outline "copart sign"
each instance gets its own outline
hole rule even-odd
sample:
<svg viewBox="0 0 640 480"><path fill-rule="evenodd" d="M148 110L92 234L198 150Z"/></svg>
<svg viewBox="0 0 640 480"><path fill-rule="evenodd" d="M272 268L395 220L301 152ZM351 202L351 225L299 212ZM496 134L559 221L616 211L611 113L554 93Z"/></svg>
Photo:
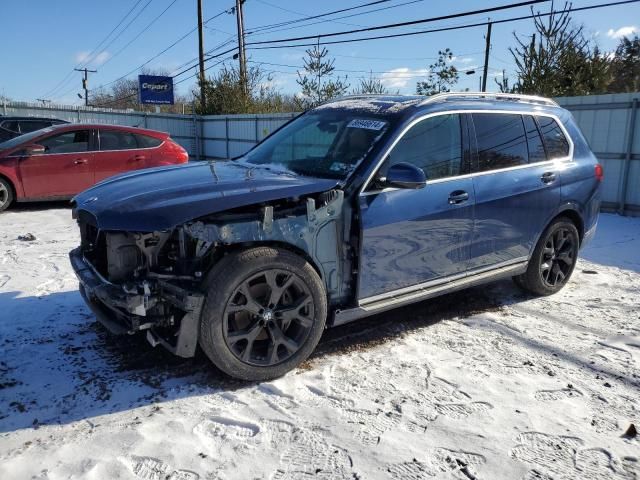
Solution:
<svg viewBox="0 0 640 480"><path fill-rule="evenodd" d="M173 81L172 77L165 76L139 75L139 102L142 104L174 104Z"/></svg>

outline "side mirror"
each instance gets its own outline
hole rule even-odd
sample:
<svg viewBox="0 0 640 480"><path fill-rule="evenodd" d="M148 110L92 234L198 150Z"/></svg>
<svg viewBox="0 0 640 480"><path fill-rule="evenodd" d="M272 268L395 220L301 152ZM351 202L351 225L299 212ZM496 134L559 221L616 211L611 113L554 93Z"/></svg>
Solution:
<svg viewBox="0 0 640 480"><path fill-rule="evenodd" d="M400 162L389 167L386 177L380 179L384 186L408 189L419 189L425 187L427 179L423 170L410 163Z"/></svg>
<svg viewBox="0 0 640 480"><path fill-rule="evenodd" d="M24 155L29 156L33 155L42 154L45 152L45 147L41 145L37 144L30 144L23 148Z"/></svg>

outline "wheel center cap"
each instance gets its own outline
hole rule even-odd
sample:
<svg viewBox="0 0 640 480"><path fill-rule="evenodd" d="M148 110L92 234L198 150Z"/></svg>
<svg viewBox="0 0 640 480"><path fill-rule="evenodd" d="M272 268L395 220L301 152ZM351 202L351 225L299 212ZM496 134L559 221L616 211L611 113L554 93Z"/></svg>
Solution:
<svg viewBox="0 0 640 480"><path fill-rule="evenodd" d="M262 320L266 322L269 322L273 320L274 316L273 311L268 309L264 311L262 315Z"/></svg>

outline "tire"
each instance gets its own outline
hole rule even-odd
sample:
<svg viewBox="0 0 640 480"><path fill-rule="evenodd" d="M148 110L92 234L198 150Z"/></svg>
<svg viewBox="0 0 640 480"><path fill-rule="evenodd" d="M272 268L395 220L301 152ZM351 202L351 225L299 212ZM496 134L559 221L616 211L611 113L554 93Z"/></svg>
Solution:
<svg viewBox="0 0 640 480"><path fill-rule="evenodd" d="M9 182L2 178L0 178L0 212L5 210L13 203L14 199L13 187Z"/></svg>
<svg viewBox="0 0 640 480"><path fill-rule="evenodd" d="M267 380L282 376L308 358L317 345L323 332L327 315L327 297L323 283L314 268L302 258L286 250L267 247L257 247L227 255L212 270L205 281L206 299L201 316L199 342L200 346L215 366L230 376L245 380Z"/></svg>
<svg viewBox="0 0 640 480"><path fill-rule="evenodd" d="M523 289L536 295L543 296L554 294L563 288L569 280L576 265L579 246L579 233L574 223L566 217L560 217L555 220L545 229L538 242L529 261L527 271L523 274L513 278L514 282Z"/></svg>

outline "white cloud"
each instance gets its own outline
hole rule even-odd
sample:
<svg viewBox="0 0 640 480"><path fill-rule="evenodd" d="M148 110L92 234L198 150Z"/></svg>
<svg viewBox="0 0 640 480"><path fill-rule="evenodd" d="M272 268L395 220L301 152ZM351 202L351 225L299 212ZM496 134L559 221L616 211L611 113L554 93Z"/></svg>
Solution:
<svg viewBox="0 0 640 480"><path fill-rule="evenodd" d="M91 52L86 51L82 51L75 54L75 59L76 63L87 63L88 59L90 64L96 66L102 65L104 63L112 56L108 51L103 51L98 54L91 57L89 56Z"/></svg>
<svg viewBox="0 0 640 480"><path fill-rule="evenodd" d="M380 77L381 82L388 88L392 89L401 88L405 88L409 82L415 82L421 77L427 76L428 69L411 69L407 67L400 67L381 74Z"/></svg>
<svg viewBox="0 0 640 480"><path fill-rule="evenodd" d="M626 26L616 29L618 30L608 29L607 36L611 38L618 39L624 37L628 37L638 32L639 31L638 27L634 26Z"/></svg>

